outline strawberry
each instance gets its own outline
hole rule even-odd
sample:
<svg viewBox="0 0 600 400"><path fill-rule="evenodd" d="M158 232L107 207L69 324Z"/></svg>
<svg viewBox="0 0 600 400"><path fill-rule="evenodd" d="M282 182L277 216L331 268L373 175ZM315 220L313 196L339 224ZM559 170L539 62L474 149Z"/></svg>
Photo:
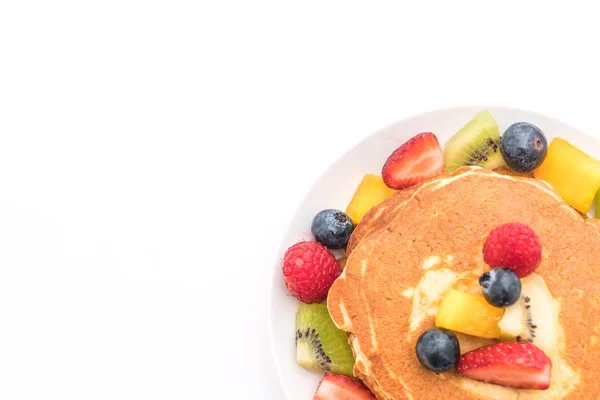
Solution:
<svg viewBox="0 0 600 400"><path fill-rule="evenodd" d="M476 349L461 356L458 364L457 372L462 375L477 380L518 389L529 389L546 390L550 385L550 378L552 365L551 361L543 351L529 343L501 342Z"/></svg>
<svg viewBox="0 0 600 400"><path fill-rule="evenodd" d="M313 400L376 400L376 398L365 385L360 382L343 375L338 375L333 373L327 372L324 377L319 386Z"/></svg>
<svg viewBox="0 0 600 400"><path fill-rule="evenodd" d="M443 154L438 139L433 133L426 132L417 135L409 140L398 148L389 156L382 169L382 177L387 186L394 189L403 189L417 184L442 173L443 169Z"/></svg>

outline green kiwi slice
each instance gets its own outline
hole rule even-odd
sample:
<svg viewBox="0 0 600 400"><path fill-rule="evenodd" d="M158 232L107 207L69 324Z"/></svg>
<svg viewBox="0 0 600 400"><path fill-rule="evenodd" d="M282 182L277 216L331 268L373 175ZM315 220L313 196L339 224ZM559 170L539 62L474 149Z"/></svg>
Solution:
<svg viewBox="0 0 600 400"><path fill-rule="evenodd" d="M325 305L321 304L301 304L296 317L296 360L299 365L308 369L317 371L324 370L353 377L354 360L353 353L348 343L348 335L336 327L331 318Z"/></svg>
<svg viewBox="0 0 600 400"><path fill-rule="evenodd" d="M499 129L495 120L488 111L484 110L479 113L453 136L450 139L446 144L444 150L444 171L450 173L463 166L480 166L484 168L494 169L505 165L504 161L499 149L500 139Z"/></svg>

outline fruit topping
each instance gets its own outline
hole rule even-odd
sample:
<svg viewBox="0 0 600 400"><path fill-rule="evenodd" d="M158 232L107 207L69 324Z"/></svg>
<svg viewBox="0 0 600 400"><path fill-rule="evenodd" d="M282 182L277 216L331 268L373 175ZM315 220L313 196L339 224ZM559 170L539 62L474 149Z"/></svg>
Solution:
<svg viewBox="0 0 600 400"><path fill-rule="evenodd" d="M348 337L346 333L336 327L331 318L325 305L319 304L301 304L296 315L296 360L299 365L310 370L320 371L324 370L346 375L353 376L354 357L348 342Z"/></svg>
<svg viewBox="0 0 600 400"><path fill-rule="evenodd" d="M489 112L484 110L480 112L454 135L450 139L445 145L443 157L444 169L445 172L453 172L457 169L463 166L480 166L485 168L494 169L504 165L504 161L499 149L500 143L499 129L495 120Z"/></svg>
<svg viewBox="0 0 600 400"><path fill-rule="evenodd" d="M436 317L435 324L437 327L484 338L499 338L501 333L497 323L502 319L505 310L493 306L488 303L483 296L464 292L454 289L450 289L442 300Z"/></svg>
<svg viewBox="0 0 600 400"><path fill-rule="evenodd" d="M420 335L416 345L416 354L419 361L425 368L435 372L443 372L451 370L457 365L460 355L460 349L458 340L455 334L449 330L436 328L431 328Z"/></svg>
<svg viewBox="0 0 600 400"><path fill-rule="evenodd" d="M443 158L442 151L437 138L433 133L427 132L416 135L398 148L389 156L382 169L382 177L387 186L394 189L403 189L417 184L442 173L443 167Z"/></svg>
<svg viewBox="0 0 600 400"><path fill-rule="evenodd" d="M553 186L567 203L582 213L587 213L590 207L596 193L600 187L600 162L591 157L561 138L556 138L550 143L546 157L544 161L534 172L534 178L545 180Z"/></svg>
<svg viewBox="0 0 600 400"><path fill-rule="evenodd" d="M502 136L500 143L500 151L503 158L507 165L512 169L519 172L531 172L543 162L546 155L548 146L546 137L538 127L528 122L519 122L511 125Z"/></svg>
<svg viewBox="0 0 600 400"><path fill-rule="evenodd" d="M499 226L493 229L487 237L483 247L483 254L484 260L491 268L504 267L512 269L518 276L522 278L527 276L537 269L541 260L542 251L542 247L536 234L529 226L519 223L507 223Z"/></svg>
<svg viewBox="0 0 600 400"><path fill-rule="evenodd" d="M332 253L323 245L315 241L298 242L289 248L285 254L282 267L285 283L292 295L302 302L307 303L319 303L325 300L329 289L335 280L341 273L341 268L338 262Z"/></svg>
<svg viewBox="0 0 600 400"><path fill-rule="evenodd" d="M317 241L329 248L335 250L345 248L354 229L354 224L348 215L341 211L332 209L326 209L316 214L312 222L311 231Z"/></svg>
<svg viewBox="0 0 600 400"><path fill-rule="evenodd" d="M512 305L519 299L521 292L521 283L514 271L508 268L500 267L491 270L483 274L479 279L479 283L483 289L483 294L485 298L492 306L504 308Z"/></svg>
<svg viewBox="0 0 600 400"><path fill-rule="evenodd" d="M552 365L551 361L545 353L534 345L527 343L501 342L491 345L482 347L462 355L458 364L457 372L462 375L476 380L518 389L529 389L546 390L550 385L550 378Z"/></svg>
<svg viewBox="0 0 600 400"><path fill-rule="evenodd" d="M554 353L557 347L559 306L557 302L553 299L542 277L535 273L522 280L521 297L515 304L507 308L503 317L498 324L501 334L501 339L515 341L532 343L548 354Z"/></svg>
<svg viewBox="0 0 600 400"><path fill-rule="evenodd" d="M393 194L394 190L390 188L386 185L381 177L371 174L366 174L363 178L346 210L346 214L350 217L355 225L359 223L367 212L371 210L375 206L379 204Z"/></svg>
<svg viewBox="0 0 600 400"><path fill-rule="evenodd" d="M343 375L338 375L328 372L326 372L324 377L319 386L313 400L376 400L376 398L363 383Z"/></svg>

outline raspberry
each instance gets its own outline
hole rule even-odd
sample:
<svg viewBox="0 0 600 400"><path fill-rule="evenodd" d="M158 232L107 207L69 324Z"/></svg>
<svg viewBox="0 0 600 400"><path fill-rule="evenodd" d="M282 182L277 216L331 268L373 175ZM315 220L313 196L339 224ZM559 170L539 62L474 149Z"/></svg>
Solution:
<svg viewBox="0 0 600 400"><path fill-rule="evenodd" d="M341 268L338 262L332 253L323 245L315 241L307 241L305 242L300 242L290 247L285 254L282 267L285 283L292 295L302 302L307 303L319 303L325 300L329 289L335 280L341 273Z"/></svg>
<svg viewBox="0 0 600 400"><path fill-rule="evenodd" d="M502 267L506 267L512 269L521 278L526 277L536 270L541 260L542 247L538 238L534 231L526 225L519 223L509 223L497 227L491 231L485 242L483 249L483 254L484 260L491 268Z"/></svg>

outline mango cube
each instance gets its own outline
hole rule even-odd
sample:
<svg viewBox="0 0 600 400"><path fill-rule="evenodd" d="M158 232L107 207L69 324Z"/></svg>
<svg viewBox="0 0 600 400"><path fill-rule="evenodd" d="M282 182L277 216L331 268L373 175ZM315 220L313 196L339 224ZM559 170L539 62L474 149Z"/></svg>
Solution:
<svg viewBox="0 0 600 400"><path fill-rule="evenodd" d="M387 198L392 195L395 191L387 186L381 177L373 174L366 174L363 178L346 210L346 214L350 217L355 225L359 223L367 212Z"/></svg>
<svg viewBox="0 0 600 400"><path fill-rule="evenodd" d="M477 295L460 291L456 289L450 289L441 302L436 318L435 325L440 328L443 328L483 338L499 338L501 333L498 323L502 318L504 314L504 309L495 307L489 304L482 295Z"/></svg>
<svg viewBox="0 0 600 400"><path fill-rule="evenodd" d="M588 212L596 193L600 187L600 161L596 160L563 139L556 138L550 143L545 160L534 172L535 178L544 180L552 185L566 202L574 208L582 213Z"/></svg>

